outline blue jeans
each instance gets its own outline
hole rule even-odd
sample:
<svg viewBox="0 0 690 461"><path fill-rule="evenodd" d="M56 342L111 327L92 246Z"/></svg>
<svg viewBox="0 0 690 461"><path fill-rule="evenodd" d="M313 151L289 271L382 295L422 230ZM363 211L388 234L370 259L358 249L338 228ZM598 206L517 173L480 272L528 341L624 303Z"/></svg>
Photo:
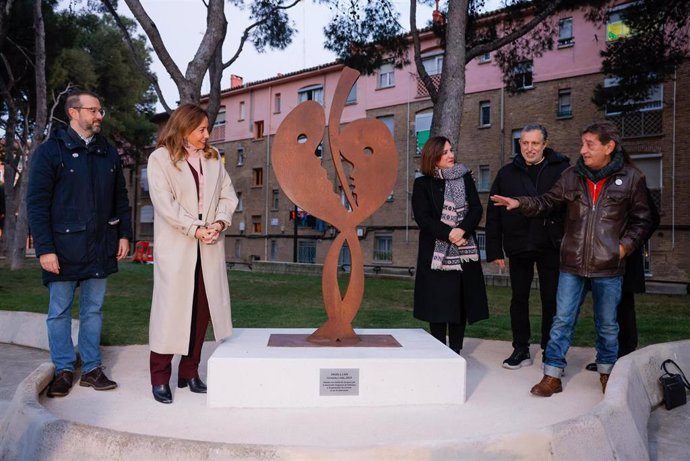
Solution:
<svg viewBox="0 0 690 461"><path fill-rule="evenodd" d="M78 282L70 281L49 282L48 286L50 299L48 308L47 327L51 358L55 366L56 372L63 370L74 371L76 359L75 351L71 336L71 309L76 288L80 287L79 306L80 304L78 346L82 362L82 374L101 366L100 342L102 321L101 310L108 280L94 278Z"/></svg>
<svg viewBox="0 0 690 461"><path fill-rule="evenodd" d="M570 346L577 318L587 290L587 281L591 284L593 303L594 319L597 336L595 348L597 352L596 360L598 372L609 374L617 358L618 346L618 336L617 309L622 293L622 276L588 278L569 273L561 272L559 277L557 299L557 310L550 333L550 338L545 352L544 367L544 374L555 377L560 378L567 364L565 357Z"/></svg>

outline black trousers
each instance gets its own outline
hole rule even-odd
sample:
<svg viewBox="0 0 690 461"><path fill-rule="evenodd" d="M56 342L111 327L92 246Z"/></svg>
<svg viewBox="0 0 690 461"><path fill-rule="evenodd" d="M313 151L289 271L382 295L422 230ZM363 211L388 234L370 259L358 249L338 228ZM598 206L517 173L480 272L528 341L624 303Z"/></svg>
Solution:
<svg viewBox="0 0 690 461"><path fill-rule="evenodd" d="M619 358L632 352L637 348L638 342L638 334L636 324L636 319L634 293L630 292L623 292L618 308L617 316L619 327L619 333L618 337L619 343L618 356Z"/></svg>
<svg viewBox="0 0 690 461"><path fill-rule="evenodd" d="M511 326L514 348L528 348L530 344L531 330L529 318L529 300L534 273L534 267L536 263L539 280L542 319L540 345L542 349L546 348L550 335L550 330L556 310L556 298L559 275L559 251L554 249L524 256L514 256L509 259L509 269L512 293L510 308Z"/></svg>
<svg viewBox="0 0 690 461"><path fill-rule="evenodd" d="M466 325L466 314L464 308L461 311L461 319L460 323L430 322L430 334L445 345L446 343L446 336L448 336L448 347L457 353L463 348L464 336Z"/></svg>

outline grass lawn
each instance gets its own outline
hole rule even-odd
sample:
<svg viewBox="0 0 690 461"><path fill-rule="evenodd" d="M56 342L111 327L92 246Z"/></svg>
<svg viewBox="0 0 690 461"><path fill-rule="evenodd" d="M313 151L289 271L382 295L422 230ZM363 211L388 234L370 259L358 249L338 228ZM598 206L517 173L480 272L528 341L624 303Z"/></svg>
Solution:
<svg viewBox="0 0 690 461"><path fill-rule="evenodd" d="M276 327L316 328L327 319L322 302L320 277L229 271L233 324L238 328ZM146 344L153 277L153 266L126 262L120 265L120 272L110 276L104 307L102 341L103 345ZM427 328L427 324L412 318L413 280L390 280L366 278L364 299L353 324L360 328ZM690 338L690 300L688 296L650 295L636 295L637 319L641 347L650 344ZM10 271L4 261L0 261L0 309L14 311L47 312L48 291L41 283L40 267L35 259L27 259L25 269ZM509 309L510 289L503 287L488 287L490 319L468 326L465 334L469 337L511 341ZM595 339L590 297L588 297L580 315L573 342L577 346L593 346ZM532 315L532 343L538 342L537 334L540 330L540 315ZM538 291L533 291L534 314L539 312ZM73 316L78 319L78 308L74 307ZM344 286L348 282L345 276L341 281Z"/></svg>

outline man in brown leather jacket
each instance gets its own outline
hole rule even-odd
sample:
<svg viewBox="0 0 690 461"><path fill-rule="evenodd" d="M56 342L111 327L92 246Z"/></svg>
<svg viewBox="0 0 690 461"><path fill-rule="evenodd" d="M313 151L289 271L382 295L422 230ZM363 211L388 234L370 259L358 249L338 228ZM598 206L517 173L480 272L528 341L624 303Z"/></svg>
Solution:
<svg viewBox="0 0 690 461"><path fill-rule="evenodd" d="M496 205L505 206L507 210L517 209L525 215L532 216L549 210L562 204L566 205L565 232L560 251L560 272L557 299L557 308L544 358L544 378L530 390L533 395L548 397L562 391L561 377L567 363L565 359L581 304L590 283L592 289L594 317L597 331L596 350L596 361L603 392L618 352L618 329L616 308L620 300L623 275L625 268L625 257L641 245L651 225L651 217L644 175L632 165L621 147L619 130L612 122L600 122L586 127L582 133L582 147L576 165L567 169L549 192L539 196L510 198L495 195L490 198Z"/></svg>

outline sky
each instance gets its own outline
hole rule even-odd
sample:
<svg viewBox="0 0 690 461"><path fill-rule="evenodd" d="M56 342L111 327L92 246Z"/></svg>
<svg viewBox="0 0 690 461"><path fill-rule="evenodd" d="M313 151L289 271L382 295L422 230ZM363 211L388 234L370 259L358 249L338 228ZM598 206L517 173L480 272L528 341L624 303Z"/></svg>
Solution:
<svg viewBox="0 0 690 461"><path fill-rule="evenodd" d="M228 89L231 73L243 77L245 83L269 78L281 73L287 73L335 61L335 54L323 48L323 28L331 15L328 7L310 0L306 0L290 10L290 16L298 32L290 46L283 50L258 53L250 43L246 43L240 57L224 72L221 88ZM167 49L179 68L184 73L188 63L193 57L205 32L206 9L201 0L141 0L142 5L158 28ZM242 33L249 24L248 13L228 4L226 8L226 17L229 23L223 54L225 61L235 53ZM152 70L157 74L165 100L171 107L175 106L178 96L177 88L154 52ZM401 13L400 20L404 28L408 30L409 0L392 1ZM432 7L417 6L417 26L424 27L431 16ZM120 1L118 11L121 15L133 17L124 1ZM500 8L500 0L487 0L487 10ZM201 92L207 92L209 87L207 78ZM157 110L162 111L163 107L159 102Z"/></svg>

